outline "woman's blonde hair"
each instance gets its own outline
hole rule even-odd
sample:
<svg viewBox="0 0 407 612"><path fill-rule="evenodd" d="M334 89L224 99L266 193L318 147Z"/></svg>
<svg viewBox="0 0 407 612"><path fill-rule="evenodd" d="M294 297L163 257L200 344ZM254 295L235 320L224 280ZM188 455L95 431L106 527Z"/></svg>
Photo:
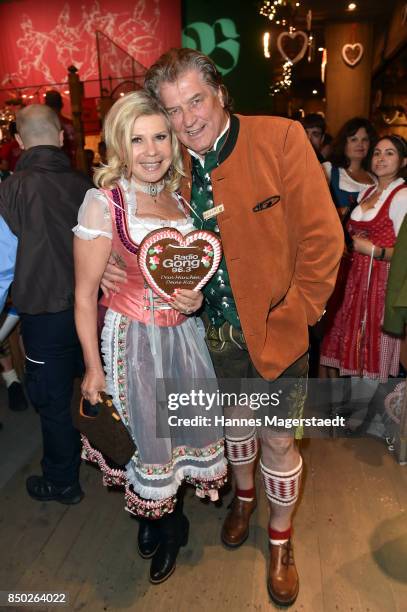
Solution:
<svg viewBox="0 0 407 612"><path fill-rule="evenodd" d="M173 132L167 115L163 108L144 89L124 95L114 104L107 114L104 125L104 138L107 148L107 164L96 170L94 174L94 181L96 186L109 189L114 187L123 175L130 180L132 173L132 136L134 123L140 116L163 115L170 135L173 155L172 164L164 177L165 187L170 193L178 189L181 178L184 174L179 143L177 138Z"/></svg>

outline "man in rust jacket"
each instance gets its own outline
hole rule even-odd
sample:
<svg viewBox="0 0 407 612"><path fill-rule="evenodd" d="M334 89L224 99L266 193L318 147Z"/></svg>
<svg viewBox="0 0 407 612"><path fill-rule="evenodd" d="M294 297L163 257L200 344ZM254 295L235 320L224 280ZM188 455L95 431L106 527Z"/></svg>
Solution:
<svg viewBox="0 0 407 612"><path fill-rule="evenodd" d="M208 344L218 378L279 380L277 390L286 376L295 379L286 394L296 398L295 402L282 401L285 416L302 416L308 366L308 326L317 322L333 289L343 248L343 232L320 165L301 125L286 119L274 117L246 117L230 114L228 95L216 67L208 57L192 49L173 49L163 56L147 71L145 87L167 110L173 128L184 147L186 178L182 194L190 205L195 226L219 233L225 255L216 274L204 289ZM297 597L299 584L291 543L291 517L298 497L302 465L302 459L292 437L273 434L270 428L226 428L226 447L236 483L235 496L220 535L224 544L234 548L240 546L248 537L250 516L256 505L254 471L259 439L261 446L261 470L270 508L269 536L271 553L268 580L269 595L277 604L291 605ZM185 303L185 312L190 313L197 305ZM150 534L142 533L142 538L145 543Z"/></svg>

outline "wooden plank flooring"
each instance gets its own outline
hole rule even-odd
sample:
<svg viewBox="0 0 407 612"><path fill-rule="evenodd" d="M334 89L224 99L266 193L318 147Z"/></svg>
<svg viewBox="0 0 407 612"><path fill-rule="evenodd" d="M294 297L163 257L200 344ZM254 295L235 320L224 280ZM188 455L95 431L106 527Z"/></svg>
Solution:
<svg viewBox="0 0 407 612"><path fill-rule="evenodd" d="M3 408L0 414L5 426L0 434L0 460L4 468L4 449L11 453L11 423L27 421L20 429L35 439L31 447L20 440L22 458L8 480L2 468L0 495L0 590L37 590L69 592L69 610L91 612L113 611L162 612L264 611L273 609L265 587L268 554L266 536L267 502L261 493L248 542L236 551L227 550L219 544L219 533L231 494L224 497L222 506L202 502L189 490L184 504L191 524L190 542L180 553L177 570L168 582L154 587L147 582L149 562L139 559L136 548L137 521L123 510L123 497L119 491L107 491L102 485L100 474L93 466L82 466L82 484L87 496L80 505L68 507L55 503L37 503L26 495L24 483L27 474L38 473L40 455L38 431L32 433L36 414L28 413L9 416ZM301 591L292 612L404 612L407 608L407 468L399 466L381 443L371 439L358 440L304 440L302 447L306 471L301 503L295 519L295 552L301 580ZM32 449L29 459L24 454L28 447ZM14 448L16 458L20 449Z"/></svg>

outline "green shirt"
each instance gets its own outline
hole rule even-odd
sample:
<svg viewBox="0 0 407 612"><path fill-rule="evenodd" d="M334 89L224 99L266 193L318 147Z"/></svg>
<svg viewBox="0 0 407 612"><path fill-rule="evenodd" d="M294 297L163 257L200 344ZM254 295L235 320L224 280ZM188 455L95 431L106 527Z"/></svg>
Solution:
<svg viewBox="0 0 407 612"><path fill-rule="evenodd" d="M214 207L212 190L211 171L219 165L218 156L227 137L227 133L218 141L216 150L206 153L203 167L198 158L192 157L192 178L191 207L194 212L192 216L195 227L211 231L219 235L219 229L216 216L207 220L203 219L203 212ZM241 329L240 321L231 288L225 257L223 256L217 272L202 290L205 297L205 310L211 322L215 327L219 327L227 320L234 328Z"/></svg>

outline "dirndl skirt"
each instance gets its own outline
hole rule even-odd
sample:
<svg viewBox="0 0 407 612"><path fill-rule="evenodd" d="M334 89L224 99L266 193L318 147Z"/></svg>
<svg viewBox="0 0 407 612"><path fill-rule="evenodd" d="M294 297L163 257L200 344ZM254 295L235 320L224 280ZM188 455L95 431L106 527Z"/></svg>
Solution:
<svg viewBox="0 0 407 612"><path fill-rule="evenodd" d="M226 481L227 464L224 454L224 444L222 426L216 424L215 416L221 416L220 409L215 407L211 414L211 426L177 428L174 434L167 426L165 435L160 432L162 422L167 420L171 413L163 414L162 404L157 409L157 393L166 380L170 380L173 388L180 380L180 389L184 390L186 381L209 380L213 388L215 374L205 342L203 326L199 318L190 317L179 325L170 327L147 324L132 319L122 314L108 309L102 334L102 347L106 376L106 392L112 396L114 404L135 443L136 451L127 465L123 467L111 465L108 460L83 437L83 458L98 464L103 473L104 485L122 485L125 489L126 509L136 515L151 518L158 518L173 510L176 500L176 493L181 483L185 481L195 486L197 495L201 497L208 496L213 500L218 499L218 490ZM187 407L188 417L200 416L202 407L192 405Z"/></svg>

